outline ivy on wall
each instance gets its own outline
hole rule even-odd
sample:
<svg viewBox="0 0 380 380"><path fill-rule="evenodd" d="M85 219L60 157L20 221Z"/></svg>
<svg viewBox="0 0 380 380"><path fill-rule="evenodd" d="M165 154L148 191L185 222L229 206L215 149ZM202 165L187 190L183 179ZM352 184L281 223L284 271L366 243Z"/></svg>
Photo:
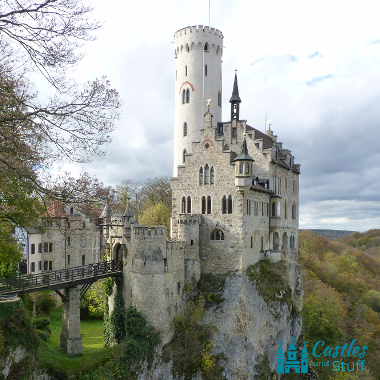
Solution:
<svg viewBox="0 0 380 380"><path fill-rule="evenodd" d="M123 296L123 278L121 274L114 278L107 278L104 282L105 296L104 319L104 329L103 334L105 347L120 343L125 340L126 335L125 320L125 310ZM115 290L114 307L111 313L109 313L108 299Z"/></svg>

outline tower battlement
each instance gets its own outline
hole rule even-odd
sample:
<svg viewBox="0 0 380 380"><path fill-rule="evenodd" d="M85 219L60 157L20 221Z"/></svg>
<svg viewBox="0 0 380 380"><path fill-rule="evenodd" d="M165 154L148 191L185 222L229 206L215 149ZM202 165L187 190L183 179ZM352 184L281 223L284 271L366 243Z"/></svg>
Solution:
<svg viewBox="0 0 380 380"><path fill-rule="evenodd" d="M133 226L133 235L137 238L152 237L152 238L156 237L160 238L162 236L166 237L166 227L160 226Z"/></svg>
<svg viewBox="0 0 380 380"><path fill-rule="evenodd" d="M198 25L194 25L196 26L189 26L181 29L176 32L175 31L174 37L177 38L187 34L193 33L195 34L201 32L213 34L218 36L222 38L223 40L223 33L219 30L215 28L212 28L208 26Z"/></svg>

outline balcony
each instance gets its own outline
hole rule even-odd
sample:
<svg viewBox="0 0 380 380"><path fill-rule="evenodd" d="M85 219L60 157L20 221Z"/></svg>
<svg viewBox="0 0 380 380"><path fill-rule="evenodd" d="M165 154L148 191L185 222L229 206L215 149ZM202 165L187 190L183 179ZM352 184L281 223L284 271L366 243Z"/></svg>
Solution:
<svg viewBox="0 0 380 380"><path fill-rule="evenodd" d="M279 217L270 217L270 222L269 220L270 227L270 231L272 232L274 231L279 227L281 218Z"/></svg>

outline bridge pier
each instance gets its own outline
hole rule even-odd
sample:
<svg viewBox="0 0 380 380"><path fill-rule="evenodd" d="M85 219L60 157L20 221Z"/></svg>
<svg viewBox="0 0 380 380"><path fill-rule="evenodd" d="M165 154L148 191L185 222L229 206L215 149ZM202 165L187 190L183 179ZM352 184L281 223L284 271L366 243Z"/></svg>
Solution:
<svg viewBox="0 0 380 380"><path fill-rule="evenodd" d="M63 303L62 320L62 332L60 338L60 347L70 356L75 356L83 354L82 339L80 333L80 290L76 287L72 287L64 289L64 293L65 299Z"/></svg>

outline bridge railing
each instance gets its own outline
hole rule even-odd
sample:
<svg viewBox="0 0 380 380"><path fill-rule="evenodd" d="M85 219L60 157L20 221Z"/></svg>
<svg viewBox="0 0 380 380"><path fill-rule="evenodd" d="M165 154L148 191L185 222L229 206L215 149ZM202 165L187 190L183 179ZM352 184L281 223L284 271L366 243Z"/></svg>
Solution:
<svg viewBox="0 0 380 380"><path fill-rule="evenodd" d="M0 294L5 293L29 290L36 288L48 288L54 285L71 283L83 279L92 279L96 280L98 276L103 277L108 274L119 272L122 270L122 262L114 260L111 260L88 265L64 269L52 271L48 271L36 274L21 275L17 277L3 280L0 280Z"/></svg>

